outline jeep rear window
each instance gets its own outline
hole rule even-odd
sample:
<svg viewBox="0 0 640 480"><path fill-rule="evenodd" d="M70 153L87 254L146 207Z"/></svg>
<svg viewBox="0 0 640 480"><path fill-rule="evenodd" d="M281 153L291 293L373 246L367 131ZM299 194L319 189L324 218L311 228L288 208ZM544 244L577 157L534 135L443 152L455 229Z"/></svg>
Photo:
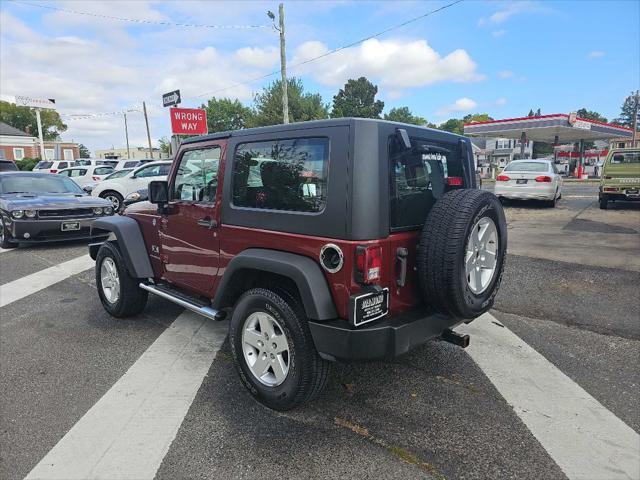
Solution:
<svg viewBox="0 0 640 480"><path fill-rule="evenodd" d="M462 176L462 169L460 149L456 144L444 143L425 139L410 137L412 149L406 149L401 143L396 135L391 135L389 140L390 180L390 231L397 231L421 228L424 224L430 210L435 203L446 192L446 177L451 176Z"/></svg>
<svg viewBox="0 0 640 480"><path fill-rule="evenodd" d="M640 163L640 152L625 152L623 153L616 153L611 157L610 164L621 164L636 163Z"/></svg>
<svg viewBox="0 0 640 480"><path fill-rule="evenodd" d="M325 208L326 200L329 154L329 138L299 138L238 144L235 154L233 170L233 205L241 207L301 212L320 212Z"/></svg>

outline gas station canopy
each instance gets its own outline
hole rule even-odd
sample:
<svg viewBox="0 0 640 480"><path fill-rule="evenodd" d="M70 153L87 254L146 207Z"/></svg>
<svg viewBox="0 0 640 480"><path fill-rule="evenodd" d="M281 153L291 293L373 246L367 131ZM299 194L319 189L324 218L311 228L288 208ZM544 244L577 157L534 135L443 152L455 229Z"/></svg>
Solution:
<svg viewBox="0 0 640 480"><path fill-rule="evenodd" d="M464 134L471 136L494 137L513 139L521 139L523 132L527 139L536 142L553 143L570 143L583 141L607 140L617 138L631 139L633 134L631 129L624 127L580 118L572 114L554 114L534 117L527 117L480 122L476 122L464 125Z"/></svg>

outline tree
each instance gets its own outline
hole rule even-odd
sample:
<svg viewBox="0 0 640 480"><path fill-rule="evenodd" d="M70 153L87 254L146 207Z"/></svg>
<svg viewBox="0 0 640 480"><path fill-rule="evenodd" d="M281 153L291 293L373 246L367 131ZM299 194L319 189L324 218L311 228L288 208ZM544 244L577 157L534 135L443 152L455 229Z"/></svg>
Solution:
<svg viewBox="0 0 640 480"><path fill-rule="evenodd" d="M379 88L373 84L363 76L356 80L352 79L348 80L343 89L339 90L338 94L334 96L333 101L332 117L350 117L373 118L380 118L381 113L384 108L384 102L379 100L374 100Z"/></svg>
<svg viewBox="0 0 640 480"><path fill-rule="evenodd" d="M406 107L402 107L392 108L388 113L384 115L384 119L391 121L424 126L435 127L435 125L428 122L425 118L413 115L409 109L410 108Z"/></svg>
<svg viewBox="0 0 640 480"><path fill-rule="evenodd" d="M253 113L251 109L245 106L237 99L233 100L226 98L217 99L214 97L209 100L206 105L204 104L200 107L206 110L209 133L212 133L246 128L250 123Z"/></svg>
<svg viewBox="0 0 640 480"><path fill-rule="evenodd" d="M530 117L540 117L541 115L541 109L539 108L534 112L531 108L527 116Z"/></svg>
<svg viewBox="0 0 640 480"><path fill-rule="evenodd" d="M583 119L592 120L600 122L607 123L607 118L602 116L598 112L587 110L586 108L582 108L576 111L578 117Z"/></svg>
<svg viewBox="0 0 640 480"><path fill-rule="evenodd" d="M621 108L621 112L619 117L615 121L616 124L631 128L633 127L634 115L639 106L640 98L635 94L633 93L626 98Z"/></svg>
<svg viewBox="0 0 640 480"><path fill-rule="evenodd" d="M161 137L158 141L160 150L161 152L162 153L170 155L171 153L171 141L166 137Z"/></svg>
<svg viewBox="0 0 640 480"><path fill-rule="evenodd" d="M34 110L28 107L18 106L10 102L0 101L0 121L26 132L34 136L38 136L38 132L36 114ZM63 123L59 115L55 110L43 109L41 112L41 117L44 140L54 140L58 138L62 132L67 131L67 125Z"/></svg>
<svg viewBox="0 0 640 480"><path fill-rule="evenodd" d="M454 119L452 118L441 124L436 128L443 130L461 135L463 135L464 120L459 119Z"/></svg>
<svg viewBox="0 0 640 480"><path fill-rule="evenodd" d="M481 122L493 121L494 119L486 113L481 113L483 114L469 114L464 117L462 119L464 123Z"/></svg>
<svg viewBox="0 0 640 480"><path fill-rule="evenodd" d="M291 122L296 122L323 119L328 118L328 107L322 103L320 94L314 94L304 91L304 87L301 79L293 77L287 80L287 93L289 116ZM249 126L262 126L279 124L283 123L282 112L281 80L276 80L254 96L254 102L255 108Z"/></svg>
<svg viewBox="0 0 640 480"><path fill-rule="evenodd" d="M91 154L89 150L85 145L81 144L79 144L79 152L80 158L91 158Z"/></svg>

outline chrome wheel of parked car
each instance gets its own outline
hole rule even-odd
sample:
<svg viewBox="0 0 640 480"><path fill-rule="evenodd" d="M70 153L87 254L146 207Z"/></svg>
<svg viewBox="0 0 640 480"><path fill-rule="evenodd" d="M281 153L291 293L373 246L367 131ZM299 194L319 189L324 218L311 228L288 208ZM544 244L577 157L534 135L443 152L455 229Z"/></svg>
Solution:
<svg viewBox="0 0 640 480"><path fill-rule="evenodd" d="M123 198L117 193L113 192L109 192L100 196L105 199L110 201L113 207L115 213L119 212L122 206L123 200Z"/></svg>
<svg viewBox="0 0 640 480"><path fill-rule="evenodd" d="M102 263L100 271L101 277L101 285L104 296L107 301L113 304L117 302L120 296L120 281L118 271L114 262L112 259L107 257Z"/></svg>
<svg viewBox="0 0 640 480"><path fill-rule="evenodd" d="M469 287L474 294L479 294L485 291L493 279L496 270L498 246L498 234L496 226L493 220L487 217L482 217L473 227L467 241L467 245L465 257L465 269L467 280Z"/></svg>
<svg viewBox="0 0 640 480"><path fill-rule="evenodd" d="M270 387L278 386L284 382L289 371L289 344L282 328L273 316L265 312L254 312L246 319L242 333L242 347L245 360L251 372L260 383Z"/></svg>

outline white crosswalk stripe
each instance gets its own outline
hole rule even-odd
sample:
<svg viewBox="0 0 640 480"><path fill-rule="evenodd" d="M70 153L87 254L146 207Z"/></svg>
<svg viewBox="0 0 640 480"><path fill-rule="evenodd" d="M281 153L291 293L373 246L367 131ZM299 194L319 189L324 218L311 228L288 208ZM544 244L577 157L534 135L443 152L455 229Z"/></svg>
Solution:
<svg viewBox="0 0 640 480"><path fill-rule="evenodd" d="M0 308L30 295L81 272L94 267L95 263L88 254L83 256L70 260L26 276L8 283L0 285Z"/></svg>
<svg viewBox="0 0 640 480"><path fill-rule="evenodd" d="M490 315L486 314L458 330L471 335L472 339L467 351L533 434L570 480L616 479L640 479L640 436L545 358Z"/></svg>
<svg viewBox="0 0 640 480"><path fill-rule="evenodd" d="M26 477L30 480L39 479L44 480L129 479L134 480L153 479L177 432L207 372L226 336L227 323L212 321L185 311L158 338L115 385L91 408Z"/></svg>

